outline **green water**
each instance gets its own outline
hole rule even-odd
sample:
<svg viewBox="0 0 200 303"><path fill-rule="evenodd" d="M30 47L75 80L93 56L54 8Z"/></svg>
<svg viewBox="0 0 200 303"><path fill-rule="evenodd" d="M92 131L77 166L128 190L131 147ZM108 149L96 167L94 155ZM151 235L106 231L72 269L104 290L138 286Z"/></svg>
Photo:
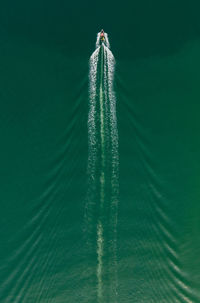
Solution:
<svg viewBox="0 0 200 303"><path fill-rule="evenodd" d="M96 3L91 1L71 3L62 1L14 1L0 2L0 137L1 141L0 154L0 302L5 303L63 303L86 302L151 303L200 302L200 208L199 204L200 190L200 101L199 79L200 73L199 5L197 1L149 1ZM86 237L85 212L88 189L88 160L89 58L95 49L96 34L102 27L108 32L112 52L116 59L114 88L116 97L116 113L117 117L119 166L119 187L116 234L108 233L104 239L104 256L100 261L97 249L102 228L97 229L99 216L93 216L87 227L92 229L92 236ZM101 275L101 284L98 280L98 268L102 268L106 273ZM109 159L110 151L104 147L105 158ZM105 231L108 227L106 220L101 222ZM111 235L116 236L116 248L113 244ZM98 207L99 191L94 202ZM112 296L113 284L118 288ZM99 297L100 283L103 294ZM117 261L112 263L111 256Z"/></svg>

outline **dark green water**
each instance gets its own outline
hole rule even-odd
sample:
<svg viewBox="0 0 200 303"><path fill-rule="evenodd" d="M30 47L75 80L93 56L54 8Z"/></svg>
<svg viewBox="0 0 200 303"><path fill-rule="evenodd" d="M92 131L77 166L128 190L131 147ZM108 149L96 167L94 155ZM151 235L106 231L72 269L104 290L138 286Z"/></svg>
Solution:
<svg viewBox="0 0 200 303"><path fill-rule="evenodd" d="M200 148L200 91L199 87L200 71L200 40L199 5L197 1L151 1L97 3L89 1L85 2L43 1L0 2L0 137L1 141L0 152L0 298L0 303L62 303L86 302L151 303L200 302ZM109 198L104 205L102 224L106 230L101 287L103 294L99 296L100 283L98 279L98 221L102 215L102 211L93 216L89 222L84 219L88 189L88 162L89 58L95 48L96 34L102 27L108 32L112 52L116 59L114 88L115 92L118 136L119 194L117 198L117 233L108 230ZM110 159L110 149L104 148L105 158ZM95 205L99 205L100 198L98 190ZM88 237L86 223L93 232ZM116 236L116 248L111 240ZM108 193L113 189L108 184Z"/></svg>

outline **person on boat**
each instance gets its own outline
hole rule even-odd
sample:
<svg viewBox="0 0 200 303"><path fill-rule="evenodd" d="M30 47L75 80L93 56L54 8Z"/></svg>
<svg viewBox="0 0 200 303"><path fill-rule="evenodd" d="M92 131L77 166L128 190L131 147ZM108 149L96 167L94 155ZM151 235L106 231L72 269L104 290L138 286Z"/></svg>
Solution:
<svg viewBox="0 0 200 303"><path fill-rule="evenodd" d="M102 42L105 40L104 32L103 28L100 33L100 38Z"/></svg>

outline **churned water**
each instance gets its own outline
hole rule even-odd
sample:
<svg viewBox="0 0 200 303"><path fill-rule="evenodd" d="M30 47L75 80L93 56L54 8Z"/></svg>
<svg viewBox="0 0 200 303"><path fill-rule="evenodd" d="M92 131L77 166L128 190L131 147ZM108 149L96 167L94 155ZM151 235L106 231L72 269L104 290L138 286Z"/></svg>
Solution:
<svg viewBox="0 0 200 303"><path fill-rule="evenodd" d="M107 34L105 32L105 43L100 44L100 32L97 36L96 49L91 56L90 61L89 82L90 80L89 91L88 137L89 141L88 170L89 185L86 207L86 230L94 230L94 238L96 235L97 279L97 297L99 302L111 301L116 303L117 289L117 250L116 246L117 236L117 214L119 189L118 172L119 168L118 145L118 136L116 110L116 100L113 83L114 79L115 60L113 55L109 48L109 43Z"/></svg>

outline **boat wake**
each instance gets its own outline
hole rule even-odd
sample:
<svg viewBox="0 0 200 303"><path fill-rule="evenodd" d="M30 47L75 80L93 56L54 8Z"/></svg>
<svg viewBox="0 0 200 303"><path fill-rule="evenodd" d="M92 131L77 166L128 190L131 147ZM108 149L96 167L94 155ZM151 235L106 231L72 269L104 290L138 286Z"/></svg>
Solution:
<svg viewBox="0 0 200 303"><path fill-rule="evenodd" d="M116 245L118 194L119 189L118 172L119 161L118 152L118 137L116 111L116 99L113 87L115 60L113 55L109 48L108 36L104 32L104 43L101 44L100 33L97 34L96 49L90 57L90 64L89 79L90 83L89 90L88 138L88 174L89 182L86 207L86 229L88 233L88 238L95 250L96 258L96 270L97 292L98 302L117 302L117 249ZM94 246L94 238L96 243Z"/></svg>

